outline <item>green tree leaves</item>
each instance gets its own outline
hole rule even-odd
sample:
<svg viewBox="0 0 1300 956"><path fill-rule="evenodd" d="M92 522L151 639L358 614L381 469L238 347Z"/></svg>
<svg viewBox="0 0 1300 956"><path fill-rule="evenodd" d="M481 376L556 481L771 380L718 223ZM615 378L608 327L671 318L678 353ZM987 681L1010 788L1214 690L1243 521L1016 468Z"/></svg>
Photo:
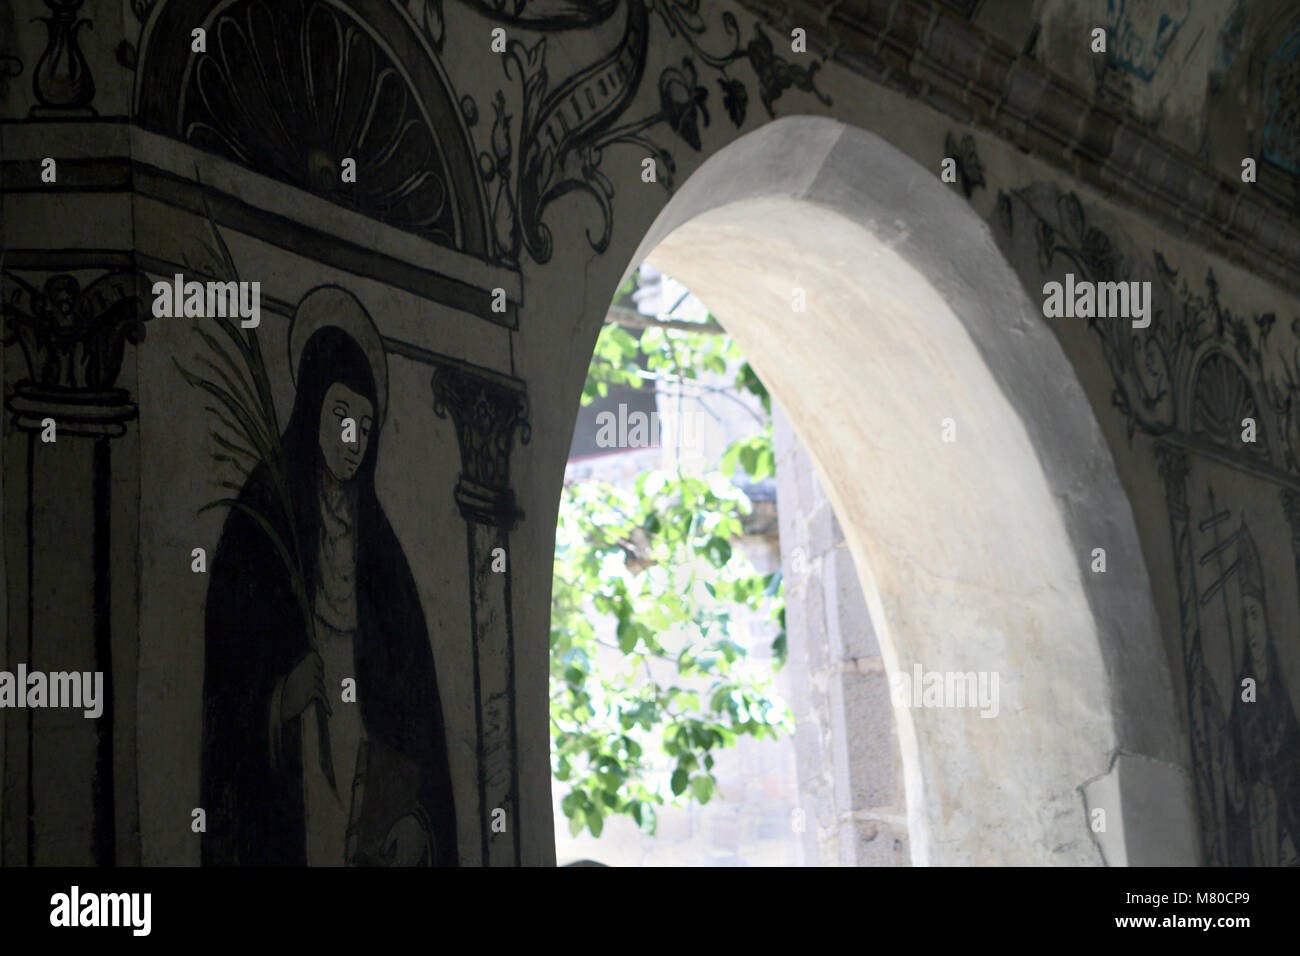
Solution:
<svg viewBox="0 0 1300 956"><path fill-rule="evenodd" d="M598 837L609 815L628 815L648 834L655 831L658 806L708 802L716 795L715 754L745 736L774 738L793 729L788 709L771 694L772 665L751 660L736 610L746 608L782 626L773 646L777 667L784 662L783 599L780 574L760 575L736 544L752 504L730 478L740 466L755 482L774 473L768 393L726 334L649 327L638 334L607 324L598 340L582 400L587 405L614 384L651 386L670 399L684 390L737 402L742 391L759 397L764 413L754 415L754 430L728 448L720 465L700 472L651 470L639 476L632 490L596 481L565 482L557 528L552 601L551 717L554 777L568 788L560 803L574 835L586 829Z"/></svg>

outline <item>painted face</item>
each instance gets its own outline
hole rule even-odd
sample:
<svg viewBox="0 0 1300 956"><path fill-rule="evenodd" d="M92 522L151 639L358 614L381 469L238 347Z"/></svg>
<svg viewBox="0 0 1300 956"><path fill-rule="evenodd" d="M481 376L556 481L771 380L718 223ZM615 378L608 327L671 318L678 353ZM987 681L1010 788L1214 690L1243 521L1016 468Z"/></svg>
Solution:
<svg viewBox="0 0 1300 956"><path fill-rule="evenodd" d="M1267 627L1263 605L1254 596L1244 596L1242 604L1245 635L1248 643L1254 668L1259 672L1267 667L1267 657L1265 647ZM1262 674L1252 674L1257 680L1261 678Z"/></svg>
<svg viewBox="0 0 1300 956"><path fill-rule="evenodd" d="M371 401L336 381L328 388L321 406L319 429L319 444L326 466L336 480L343 482L352 479L365 457L370 432L373 425L373 409ZM345 428L345 421L351 419L351 428Z"/></svg>

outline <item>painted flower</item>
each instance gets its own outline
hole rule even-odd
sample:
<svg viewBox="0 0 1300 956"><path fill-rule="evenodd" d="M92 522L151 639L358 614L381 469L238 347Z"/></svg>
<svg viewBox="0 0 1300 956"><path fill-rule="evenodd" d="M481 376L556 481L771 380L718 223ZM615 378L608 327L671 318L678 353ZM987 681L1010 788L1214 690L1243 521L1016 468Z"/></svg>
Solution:
<svg viewBox="0 0 1300 956"><path fill-rule="evenodd" d="M683 70L666 69L661 76L659 86L662 112L673 130L696 151L701 150L702 144L699 129L702 115L702 125L708 126L709 118L705 105L708 93L706 88L697 84L694 64L688 58L683 60Z"/></svg>
<svg viewBox="0 0 1300 956"><path fill-rule="evenodd" d="M748 93L744 84L737 80L723 77L717 80L723 91L723 105L734 125L738 128L743 125L746 114L748 98Z"/></svg>

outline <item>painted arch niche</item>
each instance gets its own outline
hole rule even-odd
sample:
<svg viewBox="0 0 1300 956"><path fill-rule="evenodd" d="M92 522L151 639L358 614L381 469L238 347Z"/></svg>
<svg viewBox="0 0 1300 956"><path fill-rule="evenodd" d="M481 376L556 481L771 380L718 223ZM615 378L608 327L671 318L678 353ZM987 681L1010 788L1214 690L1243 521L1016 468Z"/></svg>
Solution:
<svg viewBox="0 0 1300 956"><path fill-rule="evenodd" d="M151 12L143 34L136 83L135 119L144 128L179 140L426 239L486 259L492 254L484 197L461 108L433 48L395 3L377 0L162 0ZM356 181L343 183L341 163L349 158L356 162ZM205 53L192 52L191 31L205 29Z"/></svg>
<svg viewBox="0 0 1300 956"><path fill-rule="evenodd" d="M888 672L998 675L997 717L982 717L979 708L894 706L906 785L911 852L915 864L1195 863L1196 839L1186 752L1132 512L1082 388L1062 351L974 212L911 160L878 137L827 119L783 119L739 140L707 161L662 212L632 261L646 260L689 286L726 325L784 409L815 462L850 545ZM1091 549L1099 545L1123 574L1088 574ZM1106 832L1092 832L1095 809L1106 810ZM955 441L944 442L945 419L955 427ZM799 289L807 311L795 311Z"/></svg>

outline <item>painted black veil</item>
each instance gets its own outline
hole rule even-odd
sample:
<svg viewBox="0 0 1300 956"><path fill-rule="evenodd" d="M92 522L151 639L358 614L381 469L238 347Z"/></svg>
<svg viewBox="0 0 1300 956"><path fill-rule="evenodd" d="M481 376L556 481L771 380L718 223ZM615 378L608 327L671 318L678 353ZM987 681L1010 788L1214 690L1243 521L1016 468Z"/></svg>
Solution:
<svg viewBox="0 0 1300 956"><path fill-rule="evenodd" d="M293 526L273 486L273 472L262 462L251 472L237 500L265 517L284 542L297 535L310 608L317 581L315 558L320 527L317 471L324 466L318 438L321 404L330 385L337 381L370 400L376 412L365 457L349 485L355 500L357 616L354 650L358 705L332 701L332 707L361 706L368 753L359 821L359 863L381 863L387 831L401 817L414 814L426 832L432 865L457 864L455 818L439 693L425 621L410 568L374 490L374 475L384 411L370 362L356 339L334 325L321 325L309 337L298 365L296 401L282 439ZM201 782L201 799L207 822L201 853L203 865L252 864L303 865L307 860L301 734L317 732L315 707L283 725L281 741L273 742L270 703L275 686L310 650L308 630L285 563L267 531L243 507L230 509L213 561L207 601ZM345 800L353 782L353 767L334 767L336 782ZM364 314L356 300L341 290L333 290L338 300Z"/></svg>

